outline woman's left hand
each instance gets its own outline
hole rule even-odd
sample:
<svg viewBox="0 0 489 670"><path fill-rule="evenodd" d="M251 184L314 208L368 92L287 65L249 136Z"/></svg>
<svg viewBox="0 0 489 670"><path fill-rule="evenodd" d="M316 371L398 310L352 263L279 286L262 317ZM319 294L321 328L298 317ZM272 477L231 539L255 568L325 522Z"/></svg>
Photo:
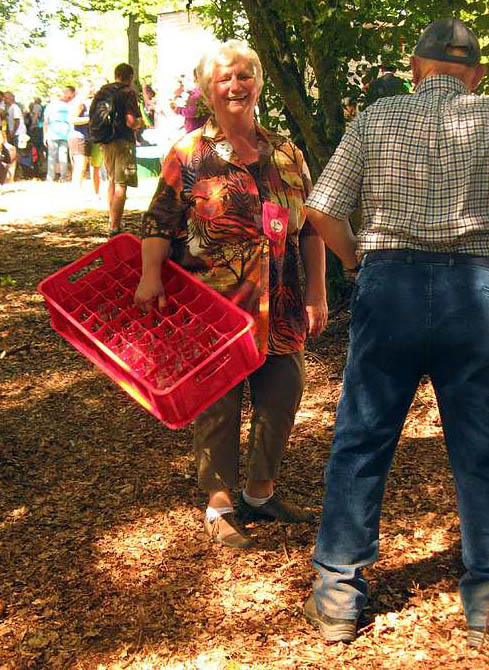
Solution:
<svg viewBox="0 0 489 670"><path fill-rule="evenodd" d="M319 295L312 292L306 292L305 303L308 320L308 335L314 337L318 337L323 331L326 328L328 319L328 308L326 298L324 294Z"/></svg>

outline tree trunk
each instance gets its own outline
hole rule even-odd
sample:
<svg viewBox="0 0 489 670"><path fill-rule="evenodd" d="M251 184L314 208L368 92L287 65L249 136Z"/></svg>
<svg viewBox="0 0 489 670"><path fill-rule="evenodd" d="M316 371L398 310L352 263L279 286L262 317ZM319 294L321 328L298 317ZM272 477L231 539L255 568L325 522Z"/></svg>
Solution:
<svg viewBox="0 0 489 670"><path fill-rule="evenodd" d="M303 25L306 47L317 84L319 99L322 103L320 113L315 115L310 104L304 82L304 73L300 72L290 44L285 23L279 18L270 0L242 0L256 48L263 66L268 73L286 106L285 115L295 135L299 132L304 141L297 143L307 147L306 155L314 183L338 144L344 131L344 123L338 83L336 79L337 63L319 47L309 28L313 24L316 10L313 2L306 2L304 8ZM329 300L333 303L342 295L344 284L342 265L337 257L328 251L327 275Z"/></svg>
<svg viewBox="0 0 489 670"><path fill-rule="evenodd" d="M241 0L249 21L250 28L260 59L298 126L308 148L309 165L313 179L317 177L331 155L332 147L327 147L320 126L309 107L305 86L290 48L285 24L279 19L268 2L261 0Z"/></svg>
<svg viewBox="0 0 489 670"><path fill-rule="evenodd" d="M134 15L130 14L128 18L127 37L128 35L128 62L134 69L134 85L138 88L140 88L139 77L139 36L140 24Z"/></svg>

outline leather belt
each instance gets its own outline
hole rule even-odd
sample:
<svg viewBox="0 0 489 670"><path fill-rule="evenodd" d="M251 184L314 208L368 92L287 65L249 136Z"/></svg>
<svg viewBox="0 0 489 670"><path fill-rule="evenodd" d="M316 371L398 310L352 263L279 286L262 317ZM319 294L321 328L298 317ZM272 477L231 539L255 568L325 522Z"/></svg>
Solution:
<svg viewBox="0 0 489 670"><path fill-rule="evenodd" d="M363 263L367 263L377 260L398 260L409 264L422 263L437 263L446 265L465 264L489 267L489 257L481 256L474 256L462 253L453 253L431 252L409 249L385 249L365 253Z"/></svg>

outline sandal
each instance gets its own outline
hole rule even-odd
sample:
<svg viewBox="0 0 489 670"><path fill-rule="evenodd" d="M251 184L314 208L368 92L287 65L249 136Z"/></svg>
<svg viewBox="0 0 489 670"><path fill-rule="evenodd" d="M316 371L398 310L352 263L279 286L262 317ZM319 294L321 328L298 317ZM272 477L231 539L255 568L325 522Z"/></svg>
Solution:
<svg viewBox="0 0 489 670"><path fill-rule="evenodd" d="M123 231L121 228L117 227L118 228L111 229L109 232L109 237L113 237L122 233Z"/></svg>

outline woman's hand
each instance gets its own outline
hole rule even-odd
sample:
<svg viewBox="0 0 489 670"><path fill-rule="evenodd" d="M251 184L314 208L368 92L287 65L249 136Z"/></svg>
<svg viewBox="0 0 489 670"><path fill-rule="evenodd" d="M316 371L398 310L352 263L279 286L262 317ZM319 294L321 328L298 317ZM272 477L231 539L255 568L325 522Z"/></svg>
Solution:
<svg viewBox="0 0 489 670"><path fill-rule="evenodd" d="M150 237L142 240L142 274L141 279L134 296L134 305L147 312L153 308L155 299L157 300L157 308L161 311L166 305L166 299L165 292L161 276L163 262L167 259L170 253L170 240L155 237Z"/></svg>
<svg viewBox="0 0 489 670"><path fill-rule="evenodd" d="M308 320L308 334L313 337L318 337L327 326L328 310L326 296L326 280L325 246L321 239L318 235L310 234L311 225L307 220L304 225L300 246L306 277L305 304Z"/></svg>
<svg viewBox="0 0 489 670"><path fill-rule="evenodd" d="M313 337L318 337L323 331L326 328L328 319L328 307L324 291L315 292L313 291L306 291L305 302L306 309L308 320L308 334Z"/></svg>
<svg viewBox="0 0 489 670"><path fill-rule="evenodd" d="M134 302L135 306L146 312L150 311L154 305L155 298L157 301L157 308L161 311L166 305L166 297L164 287L161 279L156 277L152 278L143 276L141 279L134 296Z"/></svg>

